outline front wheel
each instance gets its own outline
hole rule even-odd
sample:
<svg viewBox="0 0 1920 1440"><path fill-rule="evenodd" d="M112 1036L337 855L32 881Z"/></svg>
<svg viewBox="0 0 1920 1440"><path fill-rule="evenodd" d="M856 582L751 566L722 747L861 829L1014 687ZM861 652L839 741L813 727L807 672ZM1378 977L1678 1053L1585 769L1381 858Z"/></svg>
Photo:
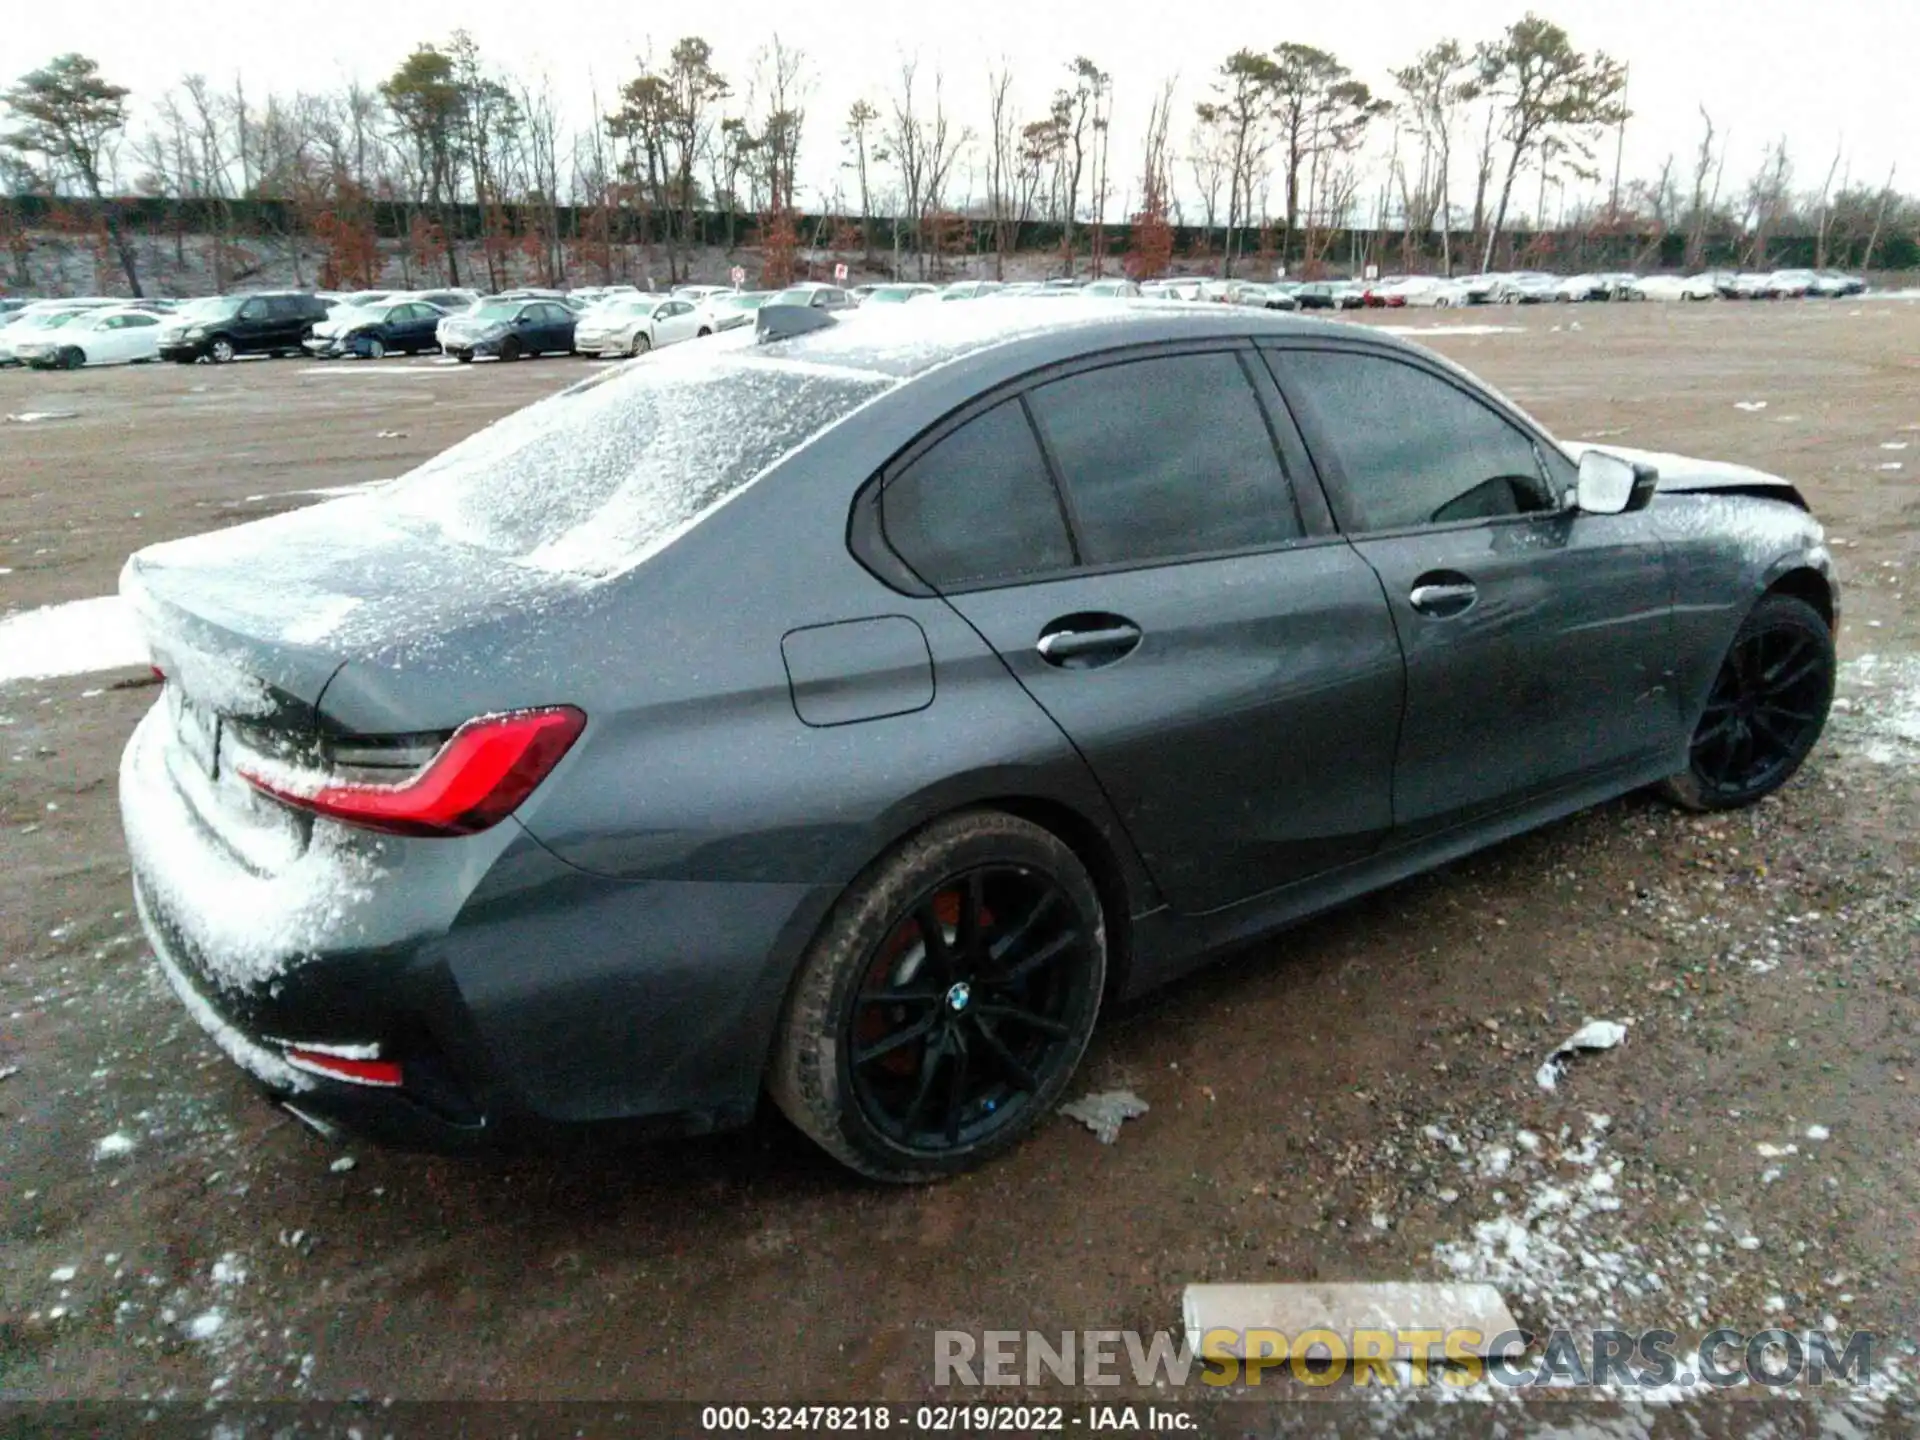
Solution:
<svg viewBox="0 0 1920 1440"><path fill-rule="evenodd" d="M636 358L649 352L651 348L651 340L645 333L636 333L631 342L629 352L630 357Z"/></svg>
<svg viewBox="0 0 1920 1440"><path fill-rule="evenodd" d="M214 364L229 364L235 357L235 349L231 341L225 337L217 337L209 343L208 354Z"/></svg>
<svg viewBox="0 0 1920 1440"><path fill-rule="evenodd" d="M501 343L499 350L499 359L504 362L513 362L519 360L523 354L520 342L515 338L509 337Z"/></svg>
<svg viewBox="0 0 1920 1440"><path fill-rule="evenodd" d="M68 347L61 352L61 367L68 370L76 370L84 367L86 363L86 357L84 351L77 347Z"/></svg>
<svg viewBox="0 0 1920 1440"><path fill-rule="evenodd" d="M1732 809L1752 804L1782 787L1799 768L1822 732L1832 700L1835 681L1835 655L1832 634L1818 611L1801 599L1777 594L1765 596L1742 623L1717 675L1692 740L1688 768L1661 784L1662 794L1683 808L1699 811Z"/></svg>
<svg viewBox="0 0 1920 1440"><path fill-rule="evenodd" d="M1055 1110L1094 1029L1106 975L1106 945L1100 897L1083 864L1056 835L998 811L973 811L932 823L867 870L841 898L802 961L787 999L769 1075L771 1096L790 1119L834 1157L870 1178L901 1183L932 1181L970 1168L1014 1145Z"/></svg>
<svg viewBox="0 0 1920 1440"><path fill-rule="evenodd" d="M373 360L380 360L385 357L386 349L382 340L378 337L367 337L364 342L363 351L366 359Z"/></svg>

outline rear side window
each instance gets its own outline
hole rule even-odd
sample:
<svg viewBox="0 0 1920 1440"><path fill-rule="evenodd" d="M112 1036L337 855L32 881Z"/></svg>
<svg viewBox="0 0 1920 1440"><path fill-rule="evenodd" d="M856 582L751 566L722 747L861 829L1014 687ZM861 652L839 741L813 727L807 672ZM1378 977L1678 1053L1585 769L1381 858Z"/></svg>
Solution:
<svg viewBox="0 0 1920 1440"><path fill-rule="evenodd" d="M447 538L545 570L604 576L620 573L745 486L769 466L896 383L888 376L795 367L723 349L688 345L665 352L644 366L614 368L488 426L377 493L378 505L396 519L429 527Z"/></svg>
<svg viewBox="0 0 1920 1440"><path fill-rule="evenodd" d="M1277 357L1289 402L1299 407L1317 445L1330 447L1344 475L1345 485L1329 487L1339 523L1349 533L1391 530L1518 514L1551 508L1551 498L1531 438L1507 419L1452 384L1424 370L1385 357L1337 351L1288 351Z"/></svg>
<svg viewBox="0 0 1920 1440"><path fill-rule="evenodd" d="M1046 463L1018 398L999 404L950 432L900 471L881 491L881 524L889 544L927 584L942 590L1007 582L1068 567L1074 562L1071 542Z"/></svg>
<svg viewBox="0 0 1920 1440"><path fill-rule="evenodd" d="M1028 395L1034 415L1070 495L1086 563L1126 563L1263 546L1299 539L1302 531L1256 392L1235 353L1216 352L1153 357L1085 371L1038 387Z"/></svg>

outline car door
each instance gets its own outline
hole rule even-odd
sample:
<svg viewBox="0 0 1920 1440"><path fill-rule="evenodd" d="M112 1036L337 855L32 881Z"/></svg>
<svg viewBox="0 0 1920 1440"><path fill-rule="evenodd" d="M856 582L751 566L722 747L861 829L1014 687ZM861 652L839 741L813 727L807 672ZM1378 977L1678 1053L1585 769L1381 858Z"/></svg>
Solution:
<svg viewBox="0 0 1920 1440"><path fill-rule="evenodd" d="M555 351L571 351L573 342L573 336L577 321L572 311L561 305L551 302L545 302L538 306L541 338L540 349Z"/></svg>
<svg viewBox="0 0 1920 1440"><path fill-rule="evenodd" d="M655 344L661 346L677 343L691 337L692 305L684 299L670 299L660 306L655 318Z"/></svg>
<svg viewBox="0 0 1920 1440"><path fill-rule="evenodd" d="M307 309L303 298L296 296L281 296L270 299L268 307L269 332L262 349L298 349L307 329Z"/></svg>
<svg viewBox="0 0 1920 1440"><path fill-rule="evenodd" d="M1548 440L1455 375L1406 353L1300 342L1268 350L1340 524L1384 587L1406 662L1406 698L1394 774L1394 817L1401 838L1415 838L1539 798L1642 769L1681 747L1680 721L1674 683L1672 588L1666 551L1649 514L1584 515L1562 504L1574 467Z"/></svg>
<svg viewBox="0 0 1920 1440"><path fill-rule="evenodd" d="M1275 395L1251 348L1228 343L1181 348L1056 371L1013 397L983 402L905 456L880 491L881 529L898 554L967 619L1088 760L1168 902L1185 913L1210 911L1371 852L1391 825L1390 778L1403 675L1391 625L1375 575L1332 530L1316 491L1297 504L1270 425Z"/></svg>
<svg viewBox="0 0 1920 1440"><path fill-rule="evenodd" d="M251 352L268 348L272 325L268 299L256 297L243 302L232 323L235 350Z"/></svg>

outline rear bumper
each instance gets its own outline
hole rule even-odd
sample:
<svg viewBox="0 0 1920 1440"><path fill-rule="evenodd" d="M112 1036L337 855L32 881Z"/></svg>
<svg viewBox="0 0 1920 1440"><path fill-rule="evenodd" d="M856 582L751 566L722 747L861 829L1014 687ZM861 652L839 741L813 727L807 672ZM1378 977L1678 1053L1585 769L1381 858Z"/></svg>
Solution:
<svg viewBox="0 0 1920 1440"><path fill-rule="evenodd" d="M834 898L834 887L777 883L622 880L590 875L559 859L512 821L455 841L378 839L371 859L319 909L292 909L285 892L313 887L295 866L271 880L248 871L205 826L171 775L170 721L160 706L136 731L121 766L121 798L139 914L164 976L198 1025L272 1096L314 1116L403 1148L460 1151L526 1141L590 1123L645 1121L654 1132L700 1133L746 1123L757 1105L764 1067L792 967ZM287 1061L291 1045L371 1047L404 1068L402 1088L378 1088L312 1074ZM317 841L308 860L325 862Z"/></svg>
<svg viewBox="0 0 1920 1440"><path fill-rule="evenodd" d="M464 1113L439 1110L407 1091L330 1080L295 1068L286 1060L285 1047L251 1031L197 985L187 972L178 935L156 917L151 900L136 877L135 895L137 911L163 977L188 1011L215 1044L258 1083L268 1102L285 1105L307 1123L320 1122L359 1134L396 1149L456 1152L478 1150L493 1142L486 1116L467 1106Z"/></svg>

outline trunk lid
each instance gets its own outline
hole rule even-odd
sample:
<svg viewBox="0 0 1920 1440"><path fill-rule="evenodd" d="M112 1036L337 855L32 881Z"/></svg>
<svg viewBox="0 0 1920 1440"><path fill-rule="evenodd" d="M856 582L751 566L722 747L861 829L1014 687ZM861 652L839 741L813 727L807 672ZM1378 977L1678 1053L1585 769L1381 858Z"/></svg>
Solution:
<svg viewBox="0 0 1920 1440"><path fill-rule="evenodd" d="M356 730L430 732L467 718L390 711L352 724L325 715L321 702L338 673L356 658L393 670L484 619L504 619L529 601L529 584L551 591L555 577L534 577L390 516L370 493L139 551L126 562L119 584L166 679L164 733L152 742L156 759L202 825L256 874L276 874L306 853L312 820L261 795L237 773L244 762L318 768L327 764L325 742Z"/></svg>

